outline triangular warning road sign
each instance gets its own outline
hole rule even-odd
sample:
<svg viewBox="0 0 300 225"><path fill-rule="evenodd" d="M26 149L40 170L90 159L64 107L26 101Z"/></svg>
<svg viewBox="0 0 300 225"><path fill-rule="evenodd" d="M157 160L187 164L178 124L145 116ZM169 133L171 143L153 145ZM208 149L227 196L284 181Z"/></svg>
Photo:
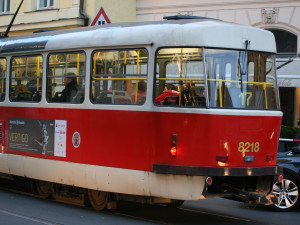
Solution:
<svg viewBox="0 0 300 225"><path fill-rule="evenodd" d="M97 25L110 24L111 22L108 17L106 13L103 8L102 6L100 9L93 20L90 25L91 26Z"/></svg>

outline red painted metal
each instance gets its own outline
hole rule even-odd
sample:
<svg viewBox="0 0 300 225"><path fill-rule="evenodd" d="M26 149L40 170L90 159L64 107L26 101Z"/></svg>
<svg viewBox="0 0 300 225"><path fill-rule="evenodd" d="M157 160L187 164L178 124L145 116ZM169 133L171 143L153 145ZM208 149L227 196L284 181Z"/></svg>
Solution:
<svg viewBox="0 0 300 225"><path fill-rule="evenodd" d="M10 148L6 145L5 149L6 153L87 164L150 171L153 164L160 164L209 167L251 167L272 166L276 165L276 157L271 161L266 161L266 156L272 154L276 155L281 121L281 117L263 116L214 115L210 114L175 113L134 111L87 109L71 109L29 108L1 107L1 113L0 120L5 121L5 132L8 133L8 118L28 118L54 120L67 120L67 142L66 157L59 157L21 152ZM177 157L172 157L170 153L170 138L172 134L177 134ZM80 132L81 142L79 147L75 148L72 143L72 136L74 132ZM228 163L216 162L217 155L228 155ZM244 162L244 155L254 155L256 159L252 162ZM6 135L6 144L10 136Z"/></svg>

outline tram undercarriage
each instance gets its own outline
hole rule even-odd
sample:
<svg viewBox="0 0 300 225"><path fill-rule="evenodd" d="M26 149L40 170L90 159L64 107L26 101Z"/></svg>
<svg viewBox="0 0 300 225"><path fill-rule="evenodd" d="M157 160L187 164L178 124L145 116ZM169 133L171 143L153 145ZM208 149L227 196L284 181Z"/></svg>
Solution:
<svg viewBox="0 0 300 225"><path fill-rule="evenodd" d="M258 177L213 177L213 182L210 186L208 184L204 194L205 198L218 197L222 197L228 199L250 203L256 204L271 205L275 203L278 203L279 199L271 192L274 181L277 177L273 179L269 176L262 176Z"/></svg>
<svg viewBox="0 0 300 225"><path fill-rule="evenodd" d="M83 206L92 206L95 210L114 209L118 208L119 203L125 201L146 204L163 204L169 207L177 207L183 204L184 200L179 200L149 196L145 196L117 193L113 193L102 191L92 190L73 186L54 183L16 176L8 176L4 174L5 176L0 176L2 178L6 178L4 182L8 188L12 187L22 192L26 192L45 199L53 199L56 201ZM270 192L273 181L270 176L263 176L261 177L212 177L211 183L206 182L206 187L200 199L220 197L252 204L257 204L270 205L278 202L278 198Z"/></svg>

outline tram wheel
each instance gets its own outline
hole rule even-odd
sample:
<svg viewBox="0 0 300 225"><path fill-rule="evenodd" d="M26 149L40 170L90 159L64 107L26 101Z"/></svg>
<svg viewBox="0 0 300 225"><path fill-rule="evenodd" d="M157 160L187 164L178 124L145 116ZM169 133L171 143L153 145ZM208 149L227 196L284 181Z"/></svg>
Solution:
<svg viewBox="0 0 300 225"><path fill-rule="evenodd" d="M94 190L88 190L88 197L89 201L93 208L99 211L100 211L106 208L107 207L108 199L108 193L106 192Z"/></svg>
<svg viewBox="0 0 300 225"><path fill-rule="evenodd" d="M45 199L50 197L52 193L53 189L53 184L50 182L38 180L35 180L34 185L35 193L40 197Z"/></svg>

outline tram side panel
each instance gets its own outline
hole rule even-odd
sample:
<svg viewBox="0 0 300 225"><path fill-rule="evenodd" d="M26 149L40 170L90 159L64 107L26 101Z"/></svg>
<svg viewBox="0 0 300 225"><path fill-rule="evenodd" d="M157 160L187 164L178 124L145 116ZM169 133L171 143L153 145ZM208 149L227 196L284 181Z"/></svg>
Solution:
<svg viewBox="0 0 300 225"><path fill-rule="evenodd" d="M28 108L7 108L5 120L7 137L5 152L9 153L70 162L113 167L148 171L152 171L152 164L164 164L188 166L209 167L227 166L238 167L248 166L252 167L263 166L276 166L276 159L277 143L280 126L281 117L263 116L233 116L197 114L142 112L111 110L57 109L51 109L47 110L39 108L34 109ZM177 137L177 154L174 158L170 153L171 137L174 133ZM218 155L228 155L228 163L220 165L216 159ZM245 162L244 155L254 155L254 161ZM274 153L274 160L266 162L266 156ZM58 126L66 126L59 130Z"/></svg>
<svg viewBox="0 0 300 225"><path fill-rule="evenodd" d="M276 165L276 155L281 121L281 117L273 116L236 116L203 114L191 114L161 113L156 116L157 120L159 137L159 148L155 160L157 164L163 164L189 166L208 167L257 167L272 166ZM170 153L170 141L173 134L177 134L177 153L176 157L172 157ZM217 155L224 156L228 156L228 162L222 163L217 161ZM244 160L246 155L253 156L254 160L247 162ZM275 157L270 161L266 161L266 155L272 155Z"/></svg>
<svg viewBox="0 0 300 225"><path fill-rule="evenodd" d="M155 157L161 149L158 135L165 136L160 133L156 133L157 124L153 121L155 113L149 112L137 112L101 110L63 109L17 108L6 108L4 118L8 135L5 153L7 157L8 170L10 174L87 188L112 192L186 200L198 200L204 190L204 178L199 176L190 177L177 175L156 174L151 172ZM48 142L45 150L40 144L44 139L48 135ZM54 145L54 149L48 149L48 145ZM56 148L61 150L57 156ZM48 126L56 126L50 130Z"/></svg>
<svg viewBox="0 0 300 225"><path fill-rule="evenodd" d="M151 170L152 159L155 152L156 139L153 135L155 123L152 123L150 117L152 113L146 112L140 112L104 110L66 109L62 109L22 108L7 108L5 119L7 135L7 140L6 153L42 158L79 163L140 170ZM43 140L46 147L46 151L43 150ZM56 148L62 152L56 153ZM58 127L63 125L66 126L60 129ZM43 131L44 124L45 126L46 131Z"/></svg>
<svg viewBox="0 0 300 225"><path fill-rule="evenodd" d="M276 154L277 144L275 135L280 123L280 117L255 117L174 113L121 111L117 110L67 109L18 108L4 108L2 117L5 122L6 137L5 158L10 174L95 189L130 194L194 200L201 196L205 186L204 182L205 176L190 174L181 175L174 173L160 174L153 170L153 165L171 165L189 167L257 167L273 166L276 164L276 159L266 163L266 154ZM177 134L177 145L178 153L175 157L170 154L171 138L173 134ZM228 155L228 162L216 162L217 155ZM254 155L254 161L246 163L244 159L245 155ZM241 141L245 146L240 149ZM49 136L46 142L44 136ZM253 143L253 150L249 149ZM42 146L43 140L46 147ZM249 148L245 145L249 142ZM255 145L258 141L259 146Z"/></svg>

